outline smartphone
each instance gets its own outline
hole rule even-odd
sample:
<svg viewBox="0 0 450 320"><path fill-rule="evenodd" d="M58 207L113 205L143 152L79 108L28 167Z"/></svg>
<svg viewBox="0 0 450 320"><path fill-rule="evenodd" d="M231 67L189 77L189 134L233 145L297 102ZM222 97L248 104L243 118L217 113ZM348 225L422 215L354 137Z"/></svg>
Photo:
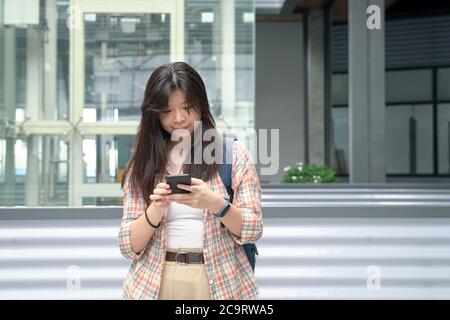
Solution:
<svg viewBox="0 0 450 320"><path fill-rule="evenodd" d="M183 174L181 175L166 175L165 177L166 183L170 185L171 193L171 194L190 193L190 191L184 190L177 187L178 184L191 185L191 176L188 174Z"/></svg>

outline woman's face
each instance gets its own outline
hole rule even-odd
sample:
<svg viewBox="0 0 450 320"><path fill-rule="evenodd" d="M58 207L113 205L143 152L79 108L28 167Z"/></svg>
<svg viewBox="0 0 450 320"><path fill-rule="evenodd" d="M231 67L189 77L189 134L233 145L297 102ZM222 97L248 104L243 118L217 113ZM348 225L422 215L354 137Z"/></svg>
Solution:
<svg viewBox="0 0 450 320"><path fill-rule="evenodd" d="M177 89L170 94L167 109L161 112L159 117L161 125L165 131L171 134L174 130L179 129L187 129L192 136L194 130L194 121L200 121L201 117L199 113L191 106L187 104L185 92L179 89Z"/></svg>

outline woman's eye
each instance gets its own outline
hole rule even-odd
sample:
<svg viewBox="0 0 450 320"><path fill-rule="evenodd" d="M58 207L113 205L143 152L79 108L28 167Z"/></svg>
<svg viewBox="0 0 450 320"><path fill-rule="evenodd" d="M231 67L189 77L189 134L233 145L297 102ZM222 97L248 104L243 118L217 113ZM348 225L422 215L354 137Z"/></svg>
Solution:
<svg viewBox="0 0 450 320"><path fill-rule="evenodd" d="M170 110L164 110L166 111L162 111L162 113L170 113L172 111Z"/></svg>

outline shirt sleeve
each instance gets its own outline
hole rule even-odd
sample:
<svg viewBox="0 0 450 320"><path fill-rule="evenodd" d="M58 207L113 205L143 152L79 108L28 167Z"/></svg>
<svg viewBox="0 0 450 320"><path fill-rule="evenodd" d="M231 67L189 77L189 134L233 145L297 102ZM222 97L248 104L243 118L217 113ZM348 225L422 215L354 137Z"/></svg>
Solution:
<svg viewBox="0 0 450 320"><path fill-rule="evenodd" d="M249 151L238 141L234 141L233 148L232 184L232 188L234 192L233 205L239 208L241 213L242 221L241 237L240 238L230 232L233 239L237 244L254 243L262 236L263 228L261 205L261 187L259 179Z"/></svg>
<svg viewBox="0 0 450 320"><path fill-rule="evenodd" d="M129 185L129 174L128 174L123 187L124 196L123 197L123 215L119 231L118 238L118 243L121 253L125 258L130 260L134 260L138 258L144 253L145 249L143 249L138 255L132 250L131 243L130 231L132 222L138 218L142 215L146 207L145 202L141 196L134 195L131 191Z"/></svg>

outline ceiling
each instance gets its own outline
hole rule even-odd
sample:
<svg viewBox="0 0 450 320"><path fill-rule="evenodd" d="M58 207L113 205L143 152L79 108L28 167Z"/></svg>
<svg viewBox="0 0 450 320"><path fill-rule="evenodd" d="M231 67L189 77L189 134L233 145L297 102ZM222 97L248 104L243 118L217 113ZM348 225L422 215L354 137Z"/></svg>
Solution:
<svg viewBox="0 0 450 320"><path fill-rule="evenodd" d="M285 0L255 0L255 10L257 15L279 15L280 12Z"/></svg>
<svg viewBox="0 0 450 320"><path fill-rule="evenodd" d="M331 16L333 23L343 23L347 22L348 4L348 0L255 0L255 9L258 20L301 20L302 13L315 9L321 9L326 7L330 7ZM384 0L387 19L392 18L415 15L422 15L450 13L450 1L429 0L425 1L421 0Z"/></svg>

